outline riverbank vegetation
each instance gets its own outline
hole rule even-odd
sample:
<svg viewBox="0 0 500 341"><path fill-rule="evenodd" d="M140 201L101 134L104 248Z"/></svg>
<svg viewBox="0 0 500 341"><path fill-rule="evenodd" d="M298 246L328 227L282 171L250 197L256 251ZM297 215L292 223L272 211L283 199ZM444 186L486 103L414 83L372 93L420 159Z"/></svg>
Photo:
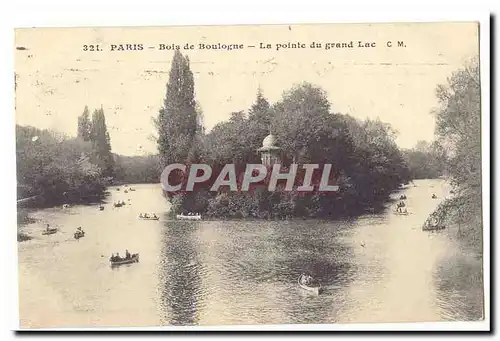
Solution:
<svg viewBox="0 0 500 341"><path fill-rule="evenodd" d="M218 123L208 134L204 129L202 111L195 99L195 85L189 59L176 50L173 58L163 106L156 119L158 155L122 156L113 154L103 108L94 110L91 117L87 106L78 120L76 138L37 128L16 126L18 176L18 198L36 198L35 205L49 205L72 202L87 202L101 199L106 185L126 183L158 183L161 171L167 164L180 163L184 164L207 163L217 175L225 164L235 164L238 178L247 164L262 162L258 153L264 139L271 133L280 149L279 156L285 170L291 163L306 164L332 164L335 183L341 189L333 194L315 191L305 194L295 190L270 192L258 186L252 193L230 192L224 189L213 193L204 188L194 192L164 193L172 203L173 213L193 212L215 217L247 217L270 218L305 217L337 217L343 215L355 215L366 211L375 212L383 208L390 193L412 179L435 178L445 174L453 180L458 198L480 198L479 80L477 64L472 64L452 75L448 85L437 87L440 106L436 111L438 140L432 143L420 142L412 150L400 150L395 142L396 133L391 126L376 119L361 120L334 110L335 94L330 94L331 98L321 88L309 83L298 84L283 92L281 99L271 104L259 88L252 106L232 113L227 121ZM479 199L459 206L460 199L455 204L449 202L436 212L449 211L449 207L463 206L465 217L477 217ZM182 181L186 174L176 173L171 181ZM464 226L476 223L464 222Z"/></svg>
<svg viewBox="0 0 500 341"><path fill-rule="evenodd" d="M102 170L95 161L92 144L80 138L72 138L52 131L23 126L16 126L17 189L17 199L28 198L34 198L26 205L31 206L48 206L65 202L85 202L99 199L104 192L105 184L102 174Z"/></svg>
<svg viewBox="0 0 500 341"><path fill-rule="evenodd" d="M101 200L107 185L125 183L158 183L160 171L158 157L153 155L139 156L121 156L112 153L110 137L106 127L104 109L95 109L91 118L89 110L86 106L77 121L77 137L71 137L54 131L40 129L28 126L16 126L17 188L18 205L24 207L44 207L67 203L87 203Z"/></svg>
<svg viewBox="0 0 500 341"><path fill-rule="evenodd" d="M114 184L127 184L150 183L159 183L160 179L161 170L159 166L159 159L158 155L130 156L114 155L114 161L115 165L114 170Z"/></svg>
<svg viewBox="0 0 500 341"><path fill-rule="evenodd" d="M308 83L299 84L284 92L282 99L272 105L259 90L254 103L249 109L232 113L228 121L219 123L208 133L204 133L201 124L201 114L194 97L194 81L188 58L177 51L173 59L163 107L160 111L156 121L158 132L158 147L162 169L166 164L180 163L184 164L205 163L211 166L215 174L227 163L235 164L239 176L247 163L261 163L257 150L270 132L276 137L276 143L281 149L280 157L285 167L291 163L306 164L332 164L335 172L335 181L341 190L332 194L315 192L304 195L297 191L282 191L268 192L264 187L247 193L225 191L211 192L201 189L195 192L165 193L172 204L174 213L194 212L217 217L247 217L285 218L294 216L311 217L334 217L361 213L368 209L373 211L381 208L391 192L410 180L410 172L403 153L395 143L396 132L389 125L377 120L359 120L347 115L334 112L326 93L320 88ZM181 172L170 177L173 184L185 177Z"/></svg>
<svg viewBox="0 0 500 341"><path fill-rule="evenodd" d="M446 174L446 167L447 157L446 152L441 144L437 141L433 141L432 143L425 141L418 141L415 147L411 149L403 151L410 171L410 175L412 179L431 179L438 178Z"/></svg>
<svg viewBox="0 0 500 341"><path fill-rule="evenodd" d="M439 107L435 109L436 121L436 132L442 146L446 146L447 154L446 170L454 188L454 197L442 203L433 214L439 225L454 231L461 238L478 250L482 250L482 197L481 148L481 109L479 64L477 59L472 59L463 68L455 72L449 77L446 85L437 86L437 97L439 101Z"/></svg>

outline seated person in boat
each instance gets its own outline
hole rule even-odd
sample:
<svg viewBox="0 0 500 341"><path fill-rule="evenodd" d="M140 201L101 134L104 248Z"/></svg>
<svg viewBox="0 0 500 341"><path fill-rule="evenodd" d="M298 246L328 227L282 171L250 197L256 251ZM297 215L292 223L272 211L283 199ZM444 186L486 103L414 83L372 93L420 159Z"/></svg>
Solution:
<svg viewBox="0 0 500 341"><path fill-rule="evenodd" d="M308 286L312 284L313 280L313 278L309 275L303 274L301 277L301 284L306 285Z"/></svg>
<svg viewBox="0 0 500 341"><path fill-rule="evenodd" d="M125 259L130 259L131 258L131 254L129 252L127 248L125 251Z"/></svg>

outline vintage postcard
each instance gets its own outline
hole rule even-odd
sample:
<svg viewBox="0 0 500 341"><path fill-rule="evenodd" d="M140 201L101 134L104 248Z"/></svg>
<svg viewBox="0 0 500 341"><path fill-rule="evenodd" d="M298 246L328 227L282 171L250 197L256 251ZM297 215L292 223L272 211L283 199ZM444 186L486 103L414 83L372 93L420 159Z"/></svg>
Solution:
<svg viewBox="0 0 500 341"><path fill-rule="evenodd" d="M189 326L391 323L484 321L485 315L484 232L482 194L483 189L481 144L490 143L481 139L482 95L479 22L368 23L158 27L18 28L15 33L15 86L19 300L20 329Z"/></svg>

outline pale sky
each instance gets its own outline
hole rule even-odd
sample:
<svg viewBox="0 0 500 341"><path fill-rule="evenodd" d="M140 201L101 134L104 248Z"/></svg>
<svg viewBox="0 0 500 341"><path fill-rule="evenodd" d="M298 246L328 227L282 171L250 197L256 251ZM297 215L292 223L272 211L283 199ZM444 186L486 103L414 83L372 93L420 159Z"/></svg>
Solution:
<svg viewBox="0 0 500 341"><path fill-rule="evenodd" d="M20 29L16 31L16 120L18 124L52 129L76 136L77 119L87 104L92 111L103 106L111 139L112 151L119 154L132 155L156 152L156 145L148 138L154 131L152 120L163 103L173 51L158 51L158 44L195 44L195 50L180 50L189 56L195 81L196 99L203 110L205 126L209 130L217 123L228 119L231 112L248 109L254 101L259 85L268 100L273 103L279 100L283 92L299 82L307 81L326 90L334 112L348 113L359 118L378 118L392 125L399 133L397 141L401 147L410 148L419 140L433 139L435 119L429 112L437 105L435 94L436 85L445 83L448 76L468 59L478 54L478 25L474 23L431 23L401 24L357 24L299 25L172 27L124 28ZM376 42L376 47L325 50L324 43L347 42L353 41L355 46L359 40L366 42ZM198 50L198 43L244 44L243 50ZM110 51L110 44L144 44L142 51ZM283 49L276 52L275 43L305 43L306 49ZM103 52L84 52L81 47L86 44L99 44ZM261 42L274 45L270 50L257 48ZM315 49L309 47L312 42L322 42L324 47ZM397 41L404 41L405 47L397 47ZM386 46L386 41L392 41L392 48Z"/></svg>

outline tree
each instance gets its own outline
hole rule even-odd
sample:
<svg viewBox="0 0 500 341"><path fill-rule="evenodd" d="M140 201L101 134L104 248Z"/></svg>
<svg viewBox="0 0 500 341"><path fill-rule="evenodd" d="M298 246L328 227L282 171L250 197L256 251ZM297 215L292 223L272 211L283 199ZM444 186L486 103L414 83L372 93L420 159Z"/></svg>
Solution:
<svg viewBox="0 0 500 341"><path fill-rule="evenodd" d="M90 141L91 137L91 129L92 129L89 115L89 111L87 106L85 106L84 111L78 118L78 122L77 137L78 137L85 141Z"/></svg>
<svg viewBox="0 0 500 341"><path fill-rule="evenodd" d="M92 144L79 138L68 138L54 132L30 127L16 126L16 150L18 194L20 198L26 197L37 196L41 199L40 204L50 205L65 202L81 202L99 198L103 194L104 186L101 180L101 169L91 162L92 150ZM34 135L38 139L33 139Z"/></svg>
<svg viewBox="0 0 500 341"><path fill-rule="evenodd" d="M159 168L159 161L157 155L133 156L128 156L114 155L115 159L115 180L118 181L128 183L158 183L161 172Z"/></svg>
<svg viewBox="0 0 500 341"><path fill-rule="evenodd" d="M155 122L158 132L158 149L161 161L162 167L172 163L186 163L190 157L197 154L193 149L193 144L201 122L198 118L197 111L197 107L194 95L194 80L192 71L190 69L189 59L185 57L177 50L174 54L169 75L164 103Z"/></svg>
<svg viewBox="0 0 500 341"><path fill-rule="evenodd" d="M319 139L326 138L329 133L325 128L330 118L330 104L327 98L326 94L323 90L308 83L303 83L284 93L282 100L273 106L274 118L272 123L273 127L273 131L277 136L279 145L287 156L298 163L314 163L316 158L321 152L317 147ZM330 132L335 135L335 130Z"/></svg>
<svg viewBox="0 0 500 341"><path fill-rule="evenodd" d="M264 96L260 87L258 87L257 95L256 100L249 110L249 120L254 121L263 129L267 131L272 128L271 127L272 113L270 109L270 104Z"/></svg>
<svg viewBox="0 0 500 341"><path fill-rule="evenodd" d="M432 143L425 141L418 141L414 148L405 151L405 155L410 171L412 179L428 179L437 178L444 174L446 161L445 151L438 141L433 141Z"/></svg>
<svg viewBox="0 0 500 341"><path fill-rule="evenodd" d="M349 135L353 144L353 151L350 153L347 170L346 171L352 185L349 190L350 195L361 203L365 203L370 206L376 205L382 202L392 190L396 189L402 183L409 181L410 177L409 170L402 153L397 146L395 142L396 133L389 124L384 123L377 119L375 120L366 119L365 121L360 121L348 116L344 116L345 121L348 126Z"/></svg>
<svg viewBox="0 0 500 341"><path fill-rule="evenodd" d="M449 151L449 157L448 170L455 184L464 187L480 189L481 183L481 114L479 66L478 59L474 58L461 69L455 72L448 79L448 84L438 86L436 92L439 102L439 106L435 111L437 120L436 127L436 132L438 136Z"/></svg>
<svg viewBox="0 0 500 341"><path fill-rule="evenodd" d="M456 196L445 201L433 214L445 226L457 228L457 234L474 247L480 254L482 250L482 230L483 226L482 217L481 128L481 108L479 63L476 56L449 77L446 85L439 85L435 91L440 105L433 111L436 116L436 134L443 149L439 152L447 151L447 172L450 176L455 189Z"/></svg>
<svg viewBox="0 0 500 341"><path fill-rule="evenodd" d="M114 159L111 150L110 137L106 125L104 112L102 107L99 109L95 110L92 116L91 132L90 136L93 146L96 159L99 166L102 170L104 176L108 177L112 177L114 173Z"/></svg>

